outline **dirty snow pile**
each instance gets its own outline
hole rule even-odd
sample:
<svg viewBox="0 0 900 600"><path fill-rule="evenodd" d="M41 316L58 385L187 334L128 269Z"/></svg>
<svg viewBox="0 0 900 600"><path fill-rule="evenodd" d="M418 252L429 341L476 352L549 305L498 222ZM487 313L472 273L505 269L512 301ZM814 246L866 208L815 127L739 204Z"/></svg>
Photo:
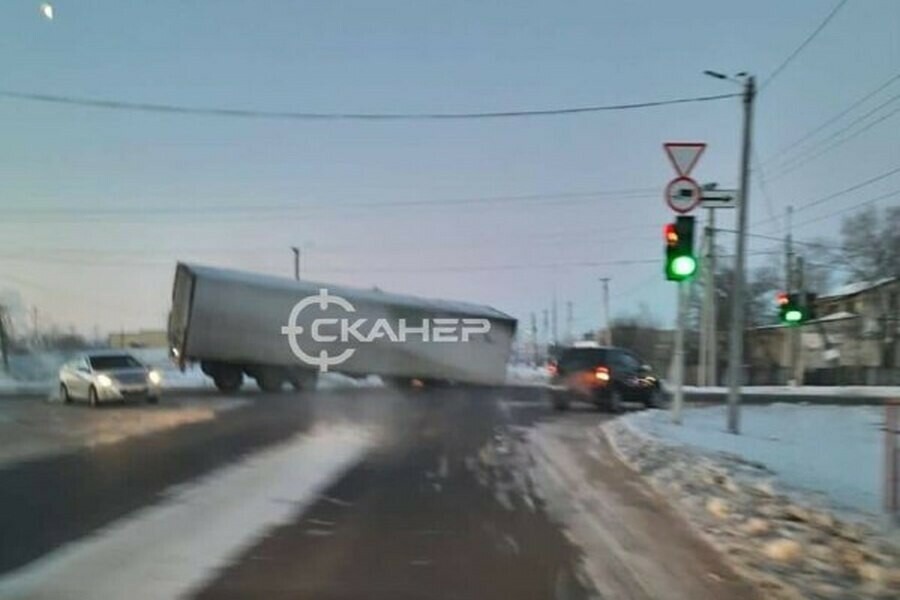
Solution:
<svg viewBox="0 0 900 600"><path fill-rule="evenodd" d="M822 500L839 508L878 513L881 507L881 500L884 409L876 406L818 406L798 404L747 405L741 408L741 435L726 433L726 407L722 406L689 409L684 412L683 425L675 425L667 411L652 411L632 414L625 418L632 426L655 437L713 452L725 452L762 465L776 474L780 485L825 495Z"/></svg>
<svg viewBox="0 0 900 600"><path fill-rule="evenodd" d="M896 531L887 526L886 520L865 512L877 510L880 431L877 408L794 405L749 406L742 408L742 436L724 433L725 417L723 406L685 410L683 426L671 425L668 412L656 411L634 414L603 425L612 446L626 463L640 473L731 561L735 569L760 586L768 598L842 598L851 597L896 598L900 592L900 561Z"/></svg>

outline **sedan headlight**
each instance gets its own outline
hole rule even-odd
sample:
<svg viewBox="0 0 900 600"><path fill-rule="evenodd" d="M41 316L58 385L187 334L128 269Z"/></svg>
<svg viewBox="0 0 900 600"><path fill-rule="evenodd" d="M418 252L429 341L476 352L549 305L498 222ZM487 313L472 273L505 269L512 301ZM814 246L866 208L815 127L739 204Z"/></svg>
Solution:
<svg viewBox="0 0 900 600"><path fill-rule="evenodd" d="M99 386L104 387L109 387L113 385L113 380L108 376L104 374L99 374L97 377L97 382Z"/></svg>
<svg viewBox="0 0 900 600"><path fill-rule="evenodd" d="M154 370L150 370L148 374L148 380L151 384L158 385L162 382L162 378L159 372Z"/></svg>

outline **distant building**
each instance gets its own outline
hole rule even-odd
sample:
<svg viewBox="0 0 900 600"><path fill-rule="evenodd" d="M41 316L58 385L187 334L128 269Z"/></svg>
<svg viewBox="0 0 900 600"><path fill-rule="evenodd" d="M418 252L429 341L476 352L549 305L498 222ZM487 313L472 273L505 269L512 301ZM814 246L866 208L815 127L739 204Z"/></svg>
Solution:
<svg viewBox="0 0 900 600"><path fill-rule="evenodd" d="M900 278L886 278L872 282L857 282L843 286L819 297L815 301L816 319L798 328L799 342L799 357L807 383L821 382L870 383L892 384L900 380ZM755 328L748 335L748 357L752 380L772 379L771 383L780 383L790 378L791 357L790 332L795 329L780 324Z"/></svg>
<svg viewBox="0 0 900 600"><path fill-rule="evenodd" d="M842 366L900 368L900 352L897 347L900 334L900 278L894 277L871 282L858 282L846 285L816 300L817 321L828 335L827 344L835 361Z"/></svg>
<svg viewBox="0 0 900 600"><path fill-rule="evenodd" d="M127 332L113 333L108 336L108 345L113 348L164 348L168 347L168 340L166 331L162 330L140 330L135 332Z"/></svg>

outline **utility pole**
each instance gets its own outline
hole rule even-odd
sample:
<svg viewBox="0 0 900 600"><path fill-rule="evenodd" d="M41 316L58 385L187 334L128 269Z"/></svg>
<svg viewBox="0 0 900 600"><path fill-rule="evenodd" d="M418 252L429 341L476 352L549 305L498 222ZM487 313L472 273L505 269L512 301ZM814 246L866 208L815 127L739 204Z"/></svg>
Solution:
<svg viewBox="0 0 900 600"><path fill-rule="evenodd" d="M535 313L531 311L530 316L531 333L532 351L532 356L534 365L538 365L540 361L539 360L538 339L537 322Z"/></svg>
<svg viewBox="0 0 900 600"><path fill-rule="evenodd" d="M296 246L292 246L291 249L293 253L294 257L294 277L296 281L300 281L300 248Z"/></svg>
<svg viewBox="0 0 900 600"><path fill-rule="evenodd" d="M699 362L700 371L698 378L700 385L716 385L717 375L716 357L717 335L716 329L715 284L715 261L714 257L715 245L715 210L711 205L707 210L707 220L703 240L703 253L704 259L702 264L704 273L703 280L704 288L701 314Z"/></svg>
<svg viewBox="0 0 900 600"><path fill-rule="evenodd" d="M727 428L730 433L736 434L740 433L740 418L739 407L743 370L745 261L749 196L749 180L753 111L753 105L756 93L755 80L754 76L745 76L742 96L743 112L743 126L740 171L740 186L738 198L738 210L736 252L733 286L731 292L731 316L729 343L729 380Z"/></svg>
<svg viewBox="0 0 900 600"><path fill-rule="evenodd" d="M709 228L707 252L707 269L708 275L706 285L707 303L707 335L706 384L714 386L718 384L718 343L717 320L717 292L715 283L716 273L715 218L715 209L709 208Z"/></svg>
<svg viewBox="0 0 900 600"><path fill-rule="evenodd" d="M785 289L788 294L795 292L794 269L795 262L792 239L792 228L793 206L788 206L786 210L785 221L786 225L785 248ZM788 384L793 386L797 384L794 374L796 370L797 354L798 343L797 331L796 327L787 327L786 343L788 344Z"/></svg>
<svg viewBox="0 0 900 600"><path fill-rule="evenodd" d="M558 343L558 306L557 299L556 290L554 289L552 301L552 343L555 347Z"/></svg>
<svg viewBox="0 0 900 600"><path fill-rule="evenodd" d="M549 359L550 338L549 319L549 313L547 309L543 309L543 338L545 342L545 359Z"/></svg>
<svg viewBox="0 0 900 600"><path fill-rule="evenodd" d="M795 385L803 385L804 369L802 359L801 344L802 336L800 327L793 327L794 333L792 364L793 370L793 379ZM802 299L802 303L806 308L806 297L804 279L804 260L802 256L796 257L796 292L800 294Z"/></svg>
<svg viewBox="0 0 900 600"><path fill-rule="evenodd" d="M573 310L573 305L572 301L566 301L566 328L565 341L567 345L571 345L573 338L573 323L574 319Z"/></svg>
<svg viewBox="0 0 900 600"><path fill-rule="evenodd" d="M604 336L604 345L611 346L613 342L610 319L609 304L609 282L612 278L602 277L598 279L603 285L603 294Z"/></svg>
<svg viewBox="0 0 900 600"><path fill-rule="evenodd" d="M699 346L697 372L697 385L702 386L707 385L708 335L709 331L708 324L708 287L709 271L706 263L707 251L707 246L709 235L709 223L707 218L701 240L701 248L700 253L703 259L700 265L703 284L703 293L699 318ZM708 208L707 215L711 212Z"/></svg>

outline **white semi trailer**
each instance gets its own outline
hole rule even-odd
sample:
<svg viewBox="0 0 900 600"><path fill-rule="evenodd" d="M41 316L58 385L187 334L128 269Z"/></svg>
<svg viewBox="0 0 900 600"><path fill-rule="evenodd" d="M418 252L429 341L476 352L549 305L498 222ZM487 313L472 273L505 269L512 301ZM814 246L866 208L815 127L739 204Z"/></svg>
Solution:
<svg viewBox="0 0 900 600"><path fill-rule="evenodd" d="M196 361L221 391L235 391L241 387L245 375L255 379L261 389L274 392L289 383L298 389L313 386L319 373L326 371L358 376L373 374L395 381L449 381L480 384L503 383L517 320L488 306L439 300L288 279L245 272L179 263L176 269L168 328L171 353L181 368Z"/></svg>

